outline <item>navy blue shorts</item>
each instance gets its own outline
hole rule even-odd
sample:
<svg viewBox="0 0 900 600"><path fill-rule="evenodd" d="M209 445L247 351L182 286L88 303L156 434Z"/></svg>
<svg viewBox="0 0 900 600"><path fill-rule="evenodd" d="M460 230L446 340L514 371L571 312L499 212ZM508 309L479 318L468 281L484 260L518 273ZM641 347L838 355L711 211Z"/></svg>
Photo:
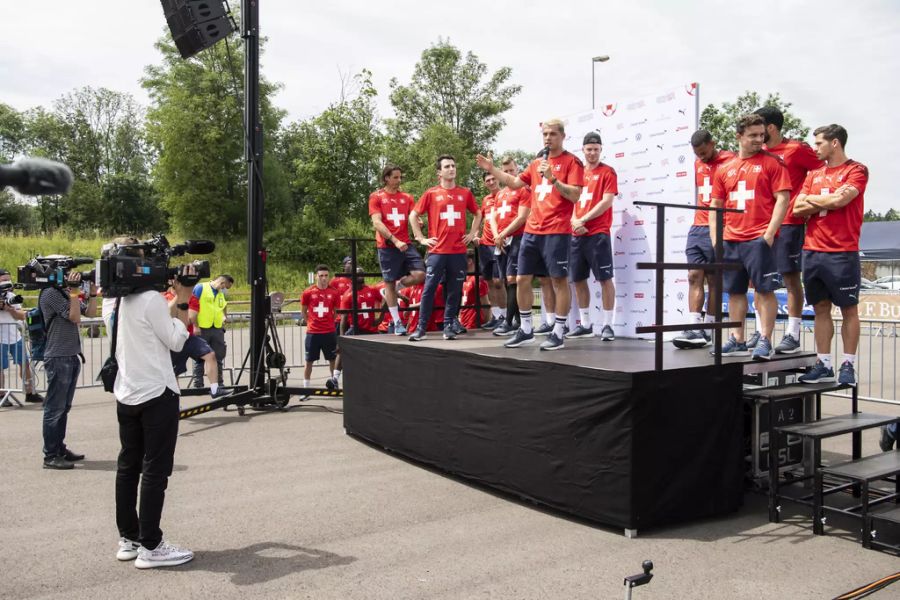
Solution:
<svg viewBox="0 0 900 600"><path fill-rule="evenodd" d="M805 238L805 225L782 225L772 247L775 255L776 266L779 273L788 273L801 272L802 268L802 262L803 246Z"/></svg>
<svg viewBox="0 0 900 600"><path fill-rule="evenodd" d="M690 227L686 243L685 252L688 262L694 264L709 264L715 262L715 251L711 241L709 230L709 226L697 226L695 225Z"/></svg>
<svg viewBox="0 0 900 600"><path fill-rule="evenodd" d="M569 278L573 283L587 280L592 272L598 281L613 279L613 262L611 244L609 234L599 233L592 235L571 237L569 264Z"/></svg>
<svg viewBox="0 0 900 600"><path fill-rule="evenodd" d="M725 270L723 279L724 291L730 294L746 294L751 280L754 284L755 289L761 292L773 292L783 286L782 277L777 270L773 251L762 236L756 239L742 242L734 242L724 241L724 262L742 263L743 268L736 270Z"/></svg>
<svg viewBox="0 0 900 600"><path fill-rule="evenodd" d="M171 352L171 358L176 376L186 372L187 368L187 361L190 357L195 360L201 360L203 356L213 352L212 348L206 340L198 336L192 335L188 337L181 351L177 352Z"/></svg>
<svg viewBox="0 0 900 600"><path fill-rule="evenodd" d="M839 307L847 307L857 305L859 301L861 278L859 252L822 252L803 250L803 283L807 301L811 306L827 299Z"/></svg>
<svg viewBox="0 0 900 600"><path fill-rule="evenodd" d="M337 336L332 333L307 333L305 337L305 360L308 362L313 362L319 359L321 353L326 360L330 361L335 359L337 355Z"/></svg>
<svg viewBox="0 0 900 600"><path fill-rule="evenodd" d="M491 280L495 278L499 278L500 273L498 259L494 252L496 246L478 245L479 258L480 276L486 280Z"/></svg>
<svg viewBox="0 0 900 600"><path fill-rule="evenodd" d="M394 247L384 248L378 248L378 257L383 279L387 282L395 282L414 271L425 271L425 265L421 256L413 246L409 244L406 251L402 252L398 249Z"/></svg>
<svg viewBox="0 0 900 600"><path fill-rule="evenodd" d="M569 271L568 266L571 234L537 234L525 233L522 237L518 258L518 275L524 275L549 276L553 278L567 277Z"/></svg>
<svg viewBox="0 0 900 600"><path fill-rule="evenodd" d="M509 284L515 284L515 278L518 273L518 256L521 244L522 235L508 237L509 242L505 247L505 251L501 253L498 259L498 266L500 274L505 274Z"/></svg>

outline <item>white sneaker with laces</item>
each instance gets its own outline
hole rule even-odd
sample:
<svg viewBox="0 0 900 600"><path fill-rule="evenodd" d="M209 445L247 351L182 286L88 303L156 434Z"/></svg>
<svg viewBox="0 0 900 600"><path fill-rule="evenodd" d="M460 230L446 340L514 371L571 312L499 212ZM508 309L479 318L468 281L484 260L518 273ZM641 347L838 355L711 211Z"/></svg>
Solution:
<svg viewBox="0 0 900 600"><path fill-rule="evenodd" d="M119 539L118 550L115 557L120 561L128 561L137 559L140 544L123 537Z"/></svg>
<svg viewBox="0 0 900 600"><path fill-rule="evenodd" d="M193 552L187 549L180 548L163 540L154 550L148 550L142 546L139 548L137 557L135 561L135 567L142 569L181 565L188 562L194 558Z"/></svg>

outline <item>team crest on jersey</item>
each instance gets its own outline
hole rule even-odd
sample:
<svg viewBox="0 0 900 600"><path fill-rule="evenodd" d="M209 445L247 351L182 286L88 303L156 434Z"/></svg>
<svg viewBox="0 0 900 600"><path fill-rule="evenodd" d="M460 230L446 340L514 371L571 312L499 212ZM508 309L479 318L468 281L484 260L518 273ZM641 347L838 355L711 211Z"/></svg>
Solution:
<svg viewBox="0 0 900 600"><path fill-rule="evenodd" d="M463 199L462 195L457 195L457 200L462 201Z"/></svg>
<svg viewBox="0 0 900 600"><path fill-rule="evenodd" d="M824 178L822 176L818 176L813 178L813 183L820 183L822 182Z"/></svg>
<svg viewBox="0 0 900 600"><path fill-rule="evenodd" d="M553 166L553 170L556 171L560 171L562 166L561 164L557 164Z"/></svg>
<svg viewBox="0 0 900 600"><path fill-rule="evenodd" d="M727 173L728 178L729 177L732 177L737 174L737 169L729 169Z"/></svg>
<svg viewBox="0 0 900 600"><path fill-rule="evenodd" d="M761 172L762 171L762 167L760 165L756 165L752 167L752 172L757 173Z"/></svg>

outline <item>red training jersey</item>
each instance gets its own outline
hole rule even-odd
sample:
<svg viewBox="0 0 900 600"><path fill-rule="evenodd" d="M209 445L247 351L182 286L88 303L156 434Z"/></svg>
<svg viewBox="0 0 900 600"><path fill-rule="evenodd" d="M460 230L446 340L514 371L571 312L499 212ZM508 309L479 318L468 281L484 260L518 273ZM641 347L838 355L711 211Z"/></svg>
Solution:
<svg viewBox="0 0 900 600"><path fill-rule="evenodd" d="M573 217L580 218L601 202L603 195L609 193L614 195L618 194L616 171L611 166L601 163L593 169L584 171L584 185L581 196L574 206ZM585 223L586 233L580 234L572 234L583 236L602 233L609 234L612 221L612 206L596 217Z"/></svg>
<svg viewBox="0 0 900 600"><path fill-rule="evenodd" d="M520 206L530 207L531 203L531 191L529 187L524 187L514 190L508 187L504 187L497 194L494 205L495 215L499 232L501 232L517 218L518 212ZM511 234L513 236L519 236L523 234L526 226L524 224Z"/></svg>
<svg viewBox="0 0 900 600"><path fill-rule="evenodd" d="M721 150L707 163L695 158L695 179L697 195L697 206L709 206L712 198L712 182L716 171L718 167L736 156L733 152ZM695 211L693 226L709 226L709 211Z"/></svg>
<svg viewBox="0 0 900 600"><path fill-rule="evenodd" d="M555 186L551 185L548 179L541 176L537 171L542 159L536 159L517 177L532 189L531 211L525 225L525 232L544 235L553 234L571 234L571 218L573 210L573 203L562 196ZM563 183L575 186L583 186L583 164L579 158L567 151L563 151L559 156L548 158L553 175Z"/></svg>
<svg viewBox="0 0 900 600"><path fill-rule="evenodd" d="M480 245L489 246L494 246L494 234L489 221L491 216L495 215L496 199L496 194L489 194L482 199L481 211L483 219L482 226L482 230L480 238Z"/></svg>
<svg viewBox="0 0 900 600"><path fill-rule="evenodd" d="M307 307L307 333L332 333L336 330L334 324L337 310L340 305L340 296L337 290L330 286L322 289L314 285L303 291L301 295L301 305Z"/></svg>
<svg viewBox="0 0 900 600"><path fill-rule="evenodd" d="M775 193L782 191L790 191L791 183L787 170L779 158L767 152L763 151L743 160L738 156L717 168L713 184L712 198L722 200L726 208L742 209L744 213L726 213L723 239L727 241L748 241L761 237L765 232L771 220L775 204Z"/></svg>
<svg viewBox="0 0 900 600"><path fill-rule="evenodd" d="M403 242L408 244L410 240L408 225L408 216L414 205L413 195L403 192L390 193L384 189L371 193L369 200L369 215L380 214L382 221L394 237ZM376 229L376 244L378 248L394 247L393 243L389 243Z"/></svg>
<svg viewBox="0 0 900 600"><path fill-rule="evenodd" d="M357 307L360 312L356 313L359 327L356 331L358 333L375 333L379 330L376 324L376 309L381 309L382 299L379 291L371 286L364 286L357 290ZM352 289L344 294L341 298L340 309L350 310L353 307L352 296ZM354 322L352 313L346 313L348 320L348 327L354 327Z"/></svg>
<svg viewBox="0 0 900 600"><path fill-rule="evenodd" d="M483 279L479 279L478 298L473 292L475 288L475 276L468 276L463 285L462 293L461 306L474 305L478 299L487 296L488 292L488 283ZM463 326L470 329L476 327L476 309L472 308L462 308L460 311L460 321ZM483 324L489 316L489 309L486 308L482 310Z"/></svg>
<svg viewBox="0 0 900 600"><path fill-rule="evenodd" d="M794 200L799 193L809 172L824 167L824 162L820 160L814 150L805 142L786 139L776 146L768 148L768 152L780 157L788 171L791 183L791 192L789 210L782 224L796 225L805 223L805 219L801 217L794 217L793 212Z"/></svg>
<svg viewBox="0 0 900 600"><path fill-rule="evenodd" d="M199 303L199 299L192 294L189 299L188 303L188 307L189 311L194 311L199 312L200 308ZM176 295L172 292L168 290L162 293L167 302L171 301ZM194 326L192 323L187 326L187 330L190 336L194 334Z"/></svg>
<svg viewBox="0 0 900 600"><path fill-rule="evenodd" d="M429 237L437 238L437 242L428 252L432 254L464 254L467 250L462 238L467 234L466 211L475 214L479 214L480 210L470 189L457 186L451 189L436 186L427 190L420 198L415 207L416 213L427 217Z"/></svg>
<svg viewBox="0 0 900 600"><path fill-rule="evenodd" d="M868 170L866 166L853 160L849 160L837 167L825 167L809 172L801 189L801 194L810 195L828 195L844 185L851 185L860 192L850 203L838 209L820 211L810 216L807 225L804 249L822 252L858 252L860 235L864 212L864 193L868 179Z"/></svg>

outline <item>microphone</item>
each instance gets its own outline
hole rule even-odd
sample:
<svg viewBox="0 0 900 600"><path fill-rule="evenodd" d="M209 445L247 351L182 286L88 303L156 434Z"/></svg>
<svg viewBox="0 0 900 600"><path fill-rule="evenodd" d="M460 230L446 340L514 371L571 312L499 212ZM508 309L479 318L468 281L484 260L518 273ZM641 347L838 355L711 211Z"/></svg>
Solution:
<svg viewBox="0 0 900 600"><path fill-rule="evenodd" d="M540 159L546 160L549 158L550 150L549 146L546 146L540 150L536 155L536 158L542 158Z"/></svg>
<svg viewBox="0 0 900 600"><path fill-rule="evenodd" d="M209 240L187 240L182 244L178 246L184 247L184 252L191 254L208 254L214 252L216 246L214 242Z"/></svg>
<svg viewBox="0 0 900 600"><path fill-rule="evenodd" d="M23 158L10 165L0 165L0 189L9 185L24 195L52 195L68 193L73 183L73 175L69 167L61 163L41 158Z"/></svg>

